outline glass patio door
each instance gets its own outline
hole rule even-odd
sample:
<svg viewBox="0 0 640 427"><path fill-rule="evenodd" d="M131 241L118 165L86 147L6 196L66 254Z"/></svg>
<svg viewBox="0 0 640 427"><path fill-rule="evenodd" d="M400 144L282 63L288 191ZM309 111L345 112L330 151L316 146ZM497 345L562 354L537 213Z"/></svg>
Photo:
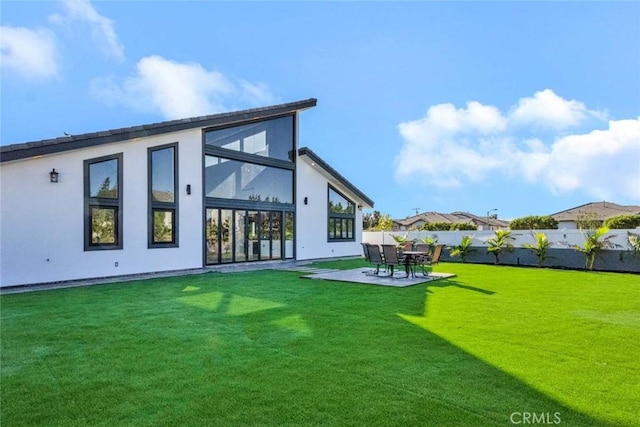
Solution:
<svg viewBox="0 0 640 427"><path fill-rule="evenodd" d="M277 211L256 211L240 209L229 209L207 208L206 213L205 244L205 261L207 265L224 263L266 260L274 260L293 257L293 212L288 212L283 216L283 212ZM282 224L285 219L286 224Z"/></svg>

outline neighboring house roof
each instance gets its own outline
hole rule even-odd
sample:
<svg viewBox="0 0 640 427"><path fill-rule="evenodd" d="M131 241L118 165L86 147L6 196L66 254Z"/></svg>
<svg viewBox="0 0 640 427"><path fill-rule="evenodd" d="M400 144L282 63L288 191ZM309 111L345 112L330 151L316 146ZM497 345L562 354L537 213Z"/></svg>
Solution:
<svg viewBox="0 0 640 427"><path fill-rule="evenodd" d="M334 179L360 199L366 204L365 208L374 208L374 201L367 196L349 181L339 173L310 149L306 147L301 147L298 151L299 156L304 160L308 160L312 166L318 166L325 171L328 175Z"/></svg>
<svg viewBox="0 0 640 427"><path fill-rule="evenodd" d="M483 217L474 215L470 213L457 211L449 214L436 212L427 212L423 213L403 219L399 219L393 220L396 224L409 227L420 222L425 223L462 223L478 225L479 224L486 224L499 227L506 227L509 223L496 219Z"/></svg>
<svg viewBox="0 0 640 427"><path fill-rule="evenodd" d="M197 128L217 126L257 120L302 110L316 106L317 101L314 97L306 100L258 108L169 121L112 130L68 136L52 139L8 145L0 147L0 162L5 162L61 152L144 137Z"/></svg>
<svg viewBox="0 0 640 427"><path fill-rule="evenodd" d="M604 220L612 216L623 214L640 214L640 206L634 205L620 205L609 202L603 201L601 202L593 202L565 210L551 215L556 221L576 221L580 215L596 213L598 220Z"/></svg>

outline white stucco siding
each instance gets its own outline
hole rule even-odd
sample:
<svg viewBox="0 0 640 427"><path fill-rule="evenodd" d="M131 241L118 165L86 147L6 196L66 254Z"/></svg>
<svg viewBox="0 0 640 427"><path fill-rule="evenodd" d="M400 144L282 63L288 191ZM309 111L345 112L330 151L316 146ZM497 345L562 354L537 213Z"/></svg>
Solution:
<svg viewBox="0 0 640 427"><path fill-rule="evenodd" d="M355 228L354 232L355 242L328 242L328 187L329 183L353 201L357 206L360 202L346 189L338 182L329 178L322 173L317 166L313 166L306 162L299 160L297 164L296 193L297 206L296 221L296 259L301 260L359 255L363 252L360 243L362 239L362 209L356 209ZM304 197L307 197L308 205L304 204Z"/></svg>
<svg viewBox="0 0 640 427"><path fill-rule="evenodd" d="M200 129L186 131L104 145L30 159L1 164L0 249L0 286L7 286L120 275L202 267L202 154ZM123 154L123 202L123 250L84 251L84 161L118 153ZM178 142L179 182L178 196L179 222L178 228L179 248L149 249L147 233L148 204L147 147ZM49 173L54 167L59 173L59 183L49 183ZM191 184L192 194L186 195L186 184Z"/></svg>

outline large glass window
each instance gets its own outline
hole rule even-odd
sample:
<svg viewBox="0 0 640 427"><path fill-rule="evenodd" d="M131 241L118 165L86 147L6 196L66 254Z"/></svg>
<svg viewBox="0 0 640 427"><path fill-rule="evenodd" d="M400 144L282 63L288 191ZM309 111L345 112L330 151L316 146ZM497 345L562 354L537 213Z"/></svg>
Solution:
<svg viewBox="0 0 640 427"><path fill-rule="evenodd" d="M84 161L85 199L85 219L84 223L85 233L85 250L122 249L122 154L112 155Z"/></svg>
<svg viewBox="0 0 640 427"><path fill-rule="evenodd" d="M284 169L233 160L207 155L205 162L205 191L206 197L252 201L256 201L293 204L293 171Z"/></svg>
<svg viewBox="0 0 640 427"><path fill-rule="evenodd" d="M328 241L351 241L355 240L354 232L355 220L355 204L348 199L329 185L328 192Z"/></svg>
<svg viewBox="0 0 640 427"><path fill-rule="evenodd" d="M293 145L293 115L280 118L227 128L208 131L205 132L205 143L208 145L251 154L282 160L293 161L292 155Z"/></svg>
<svg viewBox="0 0 640 427"><path fill-rule="evenodd" d="M177 218L178 214L177 197L177 144L172 144L159 147L152 147L148 149L149 193L149 226L148 231L150 248L165 247L174 247L178 245L177 232Z"/></svg>
<svg viewBox="0 0 640 427"><path fill-rule="evenodd" d="M206 264L214 264L234 262L283 259L283 254L288 258L293 258L293 229L294 213L278 211L256 211L241 209L229 209L207 208L206 213L205 239L206 247ZM286 231L283 236L283 217L286 222L285 227L290 227L290 231Z"/></svg>

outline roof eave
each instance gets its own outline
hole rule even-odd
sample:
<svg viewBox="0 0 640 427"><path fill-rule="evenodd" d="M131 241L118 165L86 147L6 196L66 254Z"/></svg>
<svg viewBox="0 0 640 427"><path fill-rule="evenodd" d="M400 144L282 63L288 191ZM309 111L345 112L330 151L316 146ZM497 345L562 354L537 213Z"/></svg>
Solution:
<svg viewBox="0 0 640 427"><path fill-rule="evenodd" d="M343 176L310 149L306 147L301 147L298 151L298 155L302 157L306 157L326 171L331 176L343 186L351 192L365 204L365 208L374 208L374 201L372 200L350 182Z"/></svg>
<svg viewBox="0 0 640 427"><path fill-rule="evenodd" d="M306 100L271 106L183 119L155 123L146 125L75 135L52 139L15 144L0 147L0 162L5 162L35 157L111 143L175 132L199 128L204 128L237 124L300 111L316 106L317 99L311 98Z"/></svg>

